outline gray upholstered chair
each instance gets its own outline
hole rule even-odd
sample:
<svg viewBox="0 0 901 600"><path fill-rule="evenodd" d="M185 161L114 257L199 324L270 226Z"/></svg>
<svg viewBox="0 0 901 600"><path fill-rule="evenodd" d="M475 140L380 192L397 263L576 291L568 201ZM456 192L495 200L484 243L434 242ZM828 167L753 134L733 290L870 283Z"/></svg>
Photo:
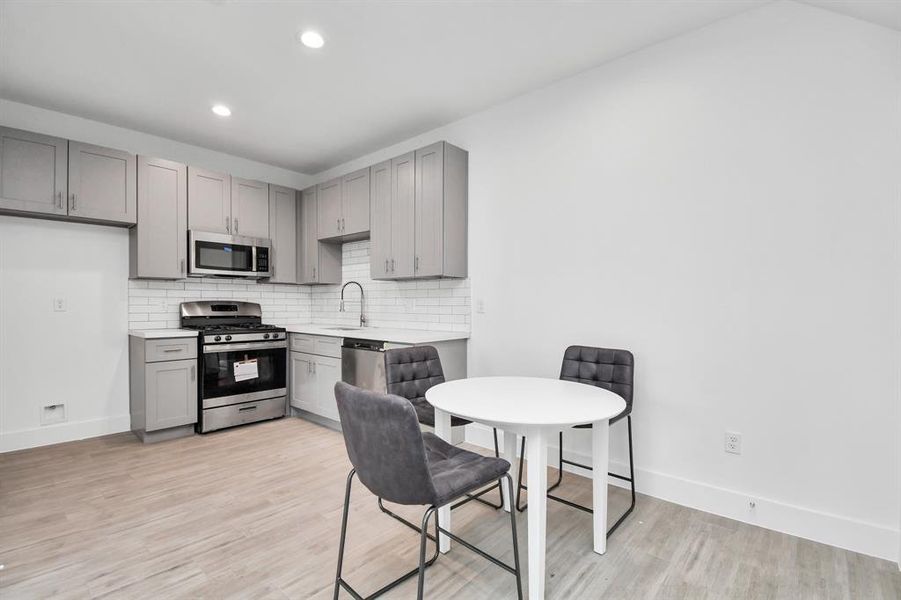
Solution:
<svg viewBox="0 0 901 600"><path fill-rule="evenodd" d="M630 483L631 493L631 504L625 512L607 531L608 538L635 508L636 496L635 492L631 414L633 401L634 357L630 351L618 349L610 349L581 346L570 346L565 351L561 368L560 379L601 387L619 395L627 402L624 411L608 421L611 426L626 417L628 432L629 467L629 477L613 473L607 475ZM549 493L562 483L564 463L592 471L592 466L580 464L563 458L563 431L559 435L559 461L557 479L548 489ZM590 513L593 509L553 495L548 494L548 498ZM521 491L529 488L522 484L522 460L519 469L519 488L517 492L517 510L524 511L527 505L520 505ZM522 439L521 453L525 456L525 438ZM591 428L589 424L575 426L575 428Z"/></svg>
<svg viewBox="0 0 901 600"><path fill-rule="evenodd" d="M437 349L428 345L423 345L385 350L384 355L387 393L403 397L410 401L416 411L417 417L421 424L431 427L435 424L434 409L425 398L425 394L428 389L445 381L443 369ZM471 500L476 500L498 510L503 507L503 492L497 483L468 496L452 508L456 508ZM500 495L500 502L495 504L481 497L497 488ZM451 423L452 427L470 424L469 420L452 416ZM495 457L499 457L499 450L497 430L493 431Z"/></svg>
<svg viewBox="0 0 901 600"><path fill-rule="evenodd" d="M437 520L437 509L442 507L492 481L507 479L511 505L513 501L512 481L509 474L510 463L502 459L484 456L455 447L432 434L421 432L416 413L410 402L401 397L367 391L339 381L334 388L347 452L353 466L347 478L334 595L336 600L342 587L355 598L363 597L341 577L350 503L351 485L355 475L378 499L406 505L427 505L420 527L386 510L388 514L420 534L419 566L365 597L374 598L418 574L418 599L423 597L425 569L434 563L438 555L437 545L439 532L492 561L515 576L519 599L522 594L515 515L517 511L511 510L511 523L514 563L511 567L440 527ZM436 544L435 554L427 561L426 548L429 538ZM435 516L435 535L428 534L429 519Z"/></svg>

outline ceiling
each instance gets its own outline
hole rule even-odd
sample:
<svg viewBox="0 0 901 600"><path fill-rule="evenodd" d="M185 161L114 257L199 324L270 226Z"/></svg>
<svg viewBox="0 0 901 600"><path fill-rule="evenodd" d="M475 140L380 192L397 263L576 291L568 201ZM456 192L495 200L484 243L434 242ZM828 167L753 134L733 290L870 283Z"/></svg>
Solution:
<svg viewBox="0 0 901 600"><path fill-rule="evenodd" d="M831 10L855 18L901 31L901 0L800 0L810 5Z"/></svg>
<svg viewBox="0 0 901 600"><path fill-rule="evenodd" d="M306 173L314 173L452 121L512 97L648 45L763 4L767 0L601 0L594 2L512 1L423 1L265 2L206 0L173 2L129 1L124 2L3 0L0 4L0 97L142 131ZM307 49L295 41L298 31L309 28L322 32L327 44L319 51ZM234 113L227 120L213 115L209 108L215 103L227 104Z"/></svg>

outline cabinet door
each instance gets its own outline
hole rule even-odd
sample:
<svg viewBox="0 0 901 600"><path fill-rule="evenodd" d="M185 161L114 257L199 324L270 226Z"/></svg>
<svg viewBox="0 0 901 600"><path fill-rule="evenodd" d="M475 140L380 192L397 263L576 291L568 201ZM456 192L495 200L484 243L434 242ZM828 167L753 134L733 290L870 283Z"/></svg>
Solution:
<svg viewBox="0 0 901 600"><path fill-rule="evenodd" d="M67 215L67 140L8 128L0 127L0 209L4 209L51 214Z"/></svg>
<svg viewBox="0 0 901 600"><path fill-rule="evenodd" d="M366 168L342 177L342 202L341 231L342 235L357 235L370 231L370 169Z"/></svg>
<svg viewBox="0 0 901 600"><path fill-rule="evenodd" d="M180 361L149 363L145 365L146 397L146 414L145 431L151 431L195 423L197 419L197 360L184 360Z"/></svg>
<svg viewBox="0 0 901 600"><path fill-rule="evenodd" d="M87 218L130 224L136 223L136 155L127 152L76 142L70 142L68 150L68 187L69 215Z"/></svg>
<svg viewBox="0 0 901 600"><path fill-rule="evenodd" d="M444 143L440 142L416 151L415 155L415 248L414 271L417 277L437 276L443 274L444 225L443 221L444 203Z"/></svg>
<svg viewBox="0 0 901 600"><path fill-rule="evenodd" d="M297 194L295 190L274 185L269 185L269 233L272 244L272 255L270 261L273 272L270 282L279 283L298 283L297 254Z"/></svg>
<svg viewBox="0 0 901 600"><path fill-rule="evenodd" d="M370 273L372 279L383 279L390 278L391 242L392 233L391 224L391 160L373 166L370 170L370 216L371 220L370 243Z"/></svg>
<svg viewBox="0 0 901 600"><path fill-rule="evenodd" d="M231 187L233 232L236 235L269 239L269 199L268 184L263 182L232 177Z"/></svg>
<svg viewBox="0 0 901 600"><path fill-rule="evenodd" d="M298 269L299 283L306 284L317 282L318 268L318 250L317 217L318 207L316 186L302 191L300 205L299 218L297 226L298 232Z"/></svg>
<svg viewBox="0 0 901 600"><path fill-rule="evenodd" d="M194 167L188 167L188 229L210 232L225 233L231 233L231 184L229 175L205 170Z"/></svg>
<svg viewBox="0 0 901 600"><path fill-rule="evenodd" d="M326 239L341 236L342 200L342 178L335 178L317 186L318 206L318 239Z"/></svg>
<svg viewBox="0 0 901 600"><path fill-rule="evenodd" d="M320 356L316 356L314 368L316 381L317 394L319 403L318 412L321 416L337 421L340 421L334 392L335 384L341 380L341 359Z"/></svg>
<svg viewBox="0 0 901 600"><path fill-rule="evenodd" d="M314 356L307 354L295 352L290 352L290 376L291 380L290 403L293 407L311 412L318 413L317 391L314 373Z"/></svg>
<svg viewBox="0 0 901 600"><path fill-rule="evenodd" d="M392 179L391 184L391 251L390 278L410 278L414 276L415 202L415 154L411 152L391 160Z"/></svg>
<svg viewBox="0 0 901 600"><path fill-rule="evenodd" d="M132 277L179 279L186 276L187 226L187 169L185 165L162 159L140 156L137 160L137 226L131 233L133 242L132 251Z"/></svg>

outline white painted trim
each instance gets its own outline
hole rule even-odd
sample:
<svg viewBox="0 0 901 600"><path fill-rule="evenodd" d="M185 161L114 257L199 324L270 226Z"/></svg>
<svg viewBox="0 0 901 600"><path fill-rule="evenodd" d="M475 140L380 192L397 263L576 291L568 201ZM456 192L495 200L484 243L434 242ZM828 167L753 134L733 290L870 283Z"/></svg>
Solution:
<svg viewBox="0 0 901 600"><path fill-rule="evenodd" d="M124 415L50 425L35 428L6 432L0 432L0 453L72 441L127 431L130 431L130 415Z"/></svg>
<svg viewBox="0 0 901 600"><path fill-rule="evenodd" d="M761 497L756 494L723 488L701 482L636 467L636 490L640 493L691 508L780 532L899 563L899 543L901 532L880 525ZM490 428L475 424L467 427L467 442L493 450ZM567 451L567 458L586 464L592 463L589 455ZM611 471L627 474L629 465L611 460ZM549 466L557 464L557 448L549 446L548 459ZM565 464L566 471L590 477L590 472ZM609 484L626 487L627 483L608 477ZM749 508L749 498L755 499L755 509Z"/></svg>

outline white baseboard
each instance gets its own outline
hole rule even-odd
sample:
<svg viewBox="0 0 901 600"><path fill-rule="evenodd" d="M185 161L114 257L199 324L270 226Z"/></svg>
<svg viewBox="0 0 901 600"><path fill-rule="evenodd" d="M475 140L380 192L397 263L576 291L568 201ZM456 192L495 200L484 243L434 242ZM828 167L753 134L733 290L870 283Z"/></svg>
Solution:
<svg viewBox="0 0 901 600"><path fill-rule="evenodd" d="M899 540L901 532L879 525L761 497L751 493L732 490L638 467L636 471L636 488L637 492L673 503L810 540L899 563ZM468 425L466 442L493 449L492 429L478 425ZM592 463L590 456L567 451L567 458L586 464ZM628 464L611 461L611 471L628 474ZM549 446L548 459L551 466L558 461L557 449ZM590 472L565 464L565 470L590 477ZM608 477L609 484L626 487L627 483ZM750 509L749 500L754 499L755 507Z"/></svg>
<svg viewBox="0 0 901 600"><path fill-rule="evenodd" d="M35 428L6 432L0 432L0 453L72 441L126 431L130 431L130 415L124 415L51 425Z"/></svg>

